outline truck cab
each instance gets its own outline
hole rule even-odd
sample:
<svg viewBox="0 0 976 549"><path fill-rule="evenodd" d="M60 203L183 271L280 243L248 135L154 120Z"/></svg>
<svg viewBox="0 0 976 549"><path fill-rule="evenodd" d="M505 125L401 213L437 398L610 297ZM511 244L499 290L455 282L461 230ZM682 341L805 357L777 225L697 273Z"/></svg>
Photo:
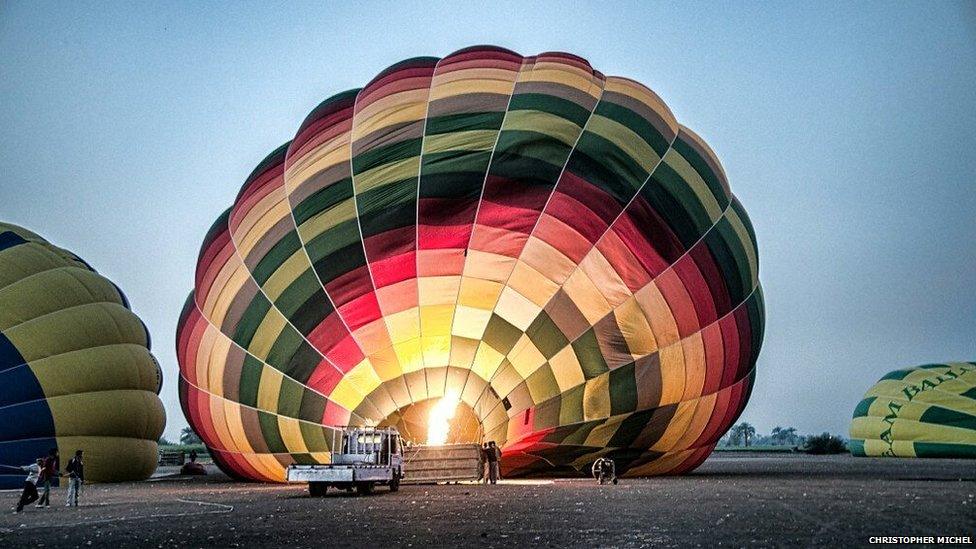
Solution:
<svg viewBox="0 0 976 549"><path fill-rule="evenodd" d="M370 494L377 484L387 485L392 492L398 491L403 475L403 450L401 438L396 428L349 427L333 432L331 463L319 465L290 465L286 473L288 482L308 482L310 495L319 496L325 495L330 487L351 491L355 489L359 494Z"/></svg>

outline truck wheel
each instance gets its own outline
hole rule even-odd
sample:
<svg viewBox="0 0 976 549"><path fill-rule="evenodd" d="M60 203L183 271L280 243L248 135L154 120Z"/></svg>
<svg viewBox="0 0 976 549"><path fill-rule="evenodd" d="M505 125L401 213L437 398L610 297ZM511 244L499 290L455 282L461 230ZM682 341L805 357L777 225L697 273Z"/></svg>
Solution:
<svg viewBox="0 0 976 549"><path fill-rule="evenodd" d="M327 492L328 484L323 482L309 482L309 492L311 497L321 497L325 496Z"/></svg>
<svg viewBox="0 0 976 549"><path fill-rule="evenodd" d="M373 483L369 482L362 483L358 483L356 486L356 491L358 495L367 495L372 493L374 488Z"/></svg>
<svg viewBox="0 0 976 549"><path fill-rule="evenodd" d="M389 484L389 488L391 492L396 492L399 490L400 484L400 478L399 476L395 476L390 482Z"/></svg>

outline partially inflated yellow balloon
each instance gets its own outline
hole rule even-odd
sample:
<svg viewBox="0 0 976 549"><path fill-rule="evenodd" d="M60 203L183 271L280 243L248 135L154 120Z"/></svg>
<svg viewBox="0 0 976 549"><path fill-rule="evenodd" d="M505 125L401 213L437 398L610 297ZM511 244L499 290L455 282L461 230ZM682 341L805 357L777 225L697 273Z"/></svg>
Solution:
<svg viewBox="0 0 976 549"><path fill-rule="evenodd" d="M145 479L156 469L158 439L165 425L165 413L158 395L162 382L161 369L150 351L150 337L143 322L134 314L121 290L73 253L54 246L37 235L21 227L0 223L0 464L16 467L29 464L57 447L64 456L84 450L86 481L103 482ZM9 470L0 471L0 485L19 488L23 483L23 474Z"/></svg>

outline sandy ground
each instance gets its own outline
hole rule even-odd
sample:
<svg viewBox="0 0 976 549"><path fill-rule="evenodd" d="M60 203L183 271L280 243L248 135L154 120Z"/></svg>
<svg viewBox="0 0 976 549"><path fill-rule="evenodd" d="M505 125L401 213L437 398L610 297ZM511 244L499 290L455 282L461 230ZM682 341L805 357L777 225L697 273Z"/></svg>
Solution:
<svg viewBox="0 0 976 549"><path fill-rule="evenodd" d="M956 460L912 460L786 455L715 455L692 475L676 478L625 479L618 485L600 486L590 480L506 481L496 486L466 485L405 486L396 494L379 487L374 495L361 497L335 492L324 498L309 498L304 487L235 483L218 474L203 478L171 478L139 483L85 486L82 508L63 508L64 489L55 490L56 507L0 515L0 547L184 547L422 547L426 546L535 547L596 546L607 547L868 545L870 536L976 536L976 462ZM0 493L12 505L17 494Z"/></svg>

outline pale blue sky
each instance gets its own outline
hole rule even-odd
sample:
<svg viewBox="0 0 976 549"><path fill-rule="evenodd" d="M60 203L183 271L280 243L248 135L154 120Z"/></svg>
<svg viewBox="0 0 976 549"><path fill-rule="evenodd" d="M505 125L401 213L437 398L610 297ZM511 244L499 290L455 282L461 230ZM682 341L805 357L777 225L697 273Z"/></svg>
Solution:
<svg viewBox="0 0 976 549"><path fill-rule="evenodd" d="M172 438L185 423L177 401L174 332L180 309L191 286L198 248L209 225L231 203L244 178L269 151L291 137L308 111L331 94L362 85L390 63L418 55L442 56L466 46L489 42L526 55L560 49L585 57L602 72L632 77L657 90L681 121L704 137L718 154L757 231L768 321L755 391L743 417L764 432L779 424L795 425L801 432L846 431L851 411L865 389L888 370L919 363L976 358L976 4L947 2L658 4L654 3L409 3L185 3L80 4L82 3L0 2L0 219L25 226L80 255L124 288L134 308L149 326L166 378L162 394L169 416L166 434Z"/></svg>

